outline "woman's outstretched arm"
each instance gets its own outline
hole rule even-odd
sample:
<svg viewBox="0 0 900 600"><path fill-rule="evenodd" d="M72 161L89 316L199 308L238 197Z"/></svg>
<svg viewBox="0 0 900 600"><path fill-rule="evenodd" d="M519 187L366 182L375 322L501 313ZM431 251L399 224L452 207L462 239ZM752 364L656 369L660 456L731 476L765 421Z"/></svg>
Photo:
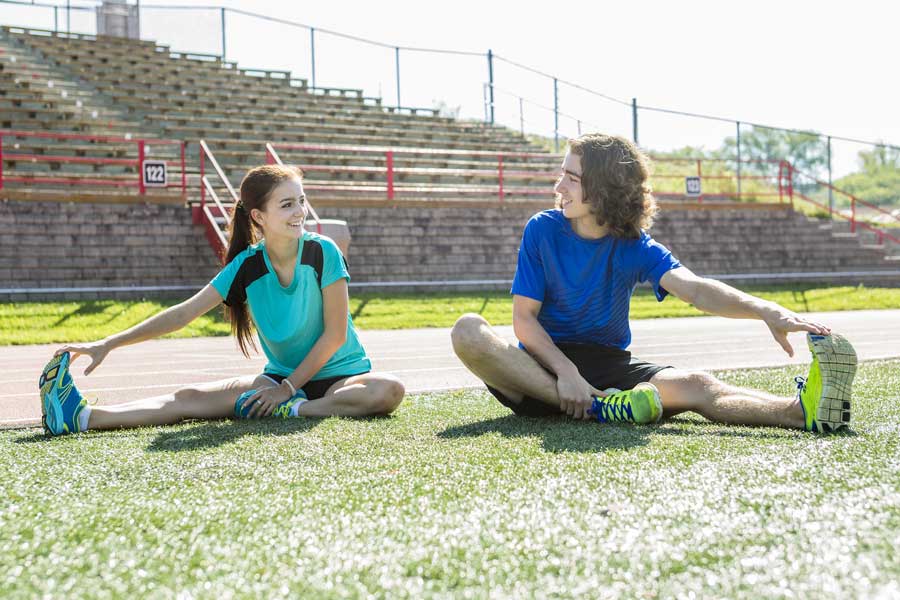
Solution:
<svg viewBox="0 0 900 600"><path fill-rule="evenodd" d="M70 351L73 360L81 355L87 355L93 360L85 370L85 374L90 374L104 359L109 352L118 347L137 343L164 335L182 328L200 316L208 312L222 302L223 298L212 285L206 285L203 289L187 300L152 316L140 323L128 329L95 342L66 345L57 350L56 355Z"/></svg>

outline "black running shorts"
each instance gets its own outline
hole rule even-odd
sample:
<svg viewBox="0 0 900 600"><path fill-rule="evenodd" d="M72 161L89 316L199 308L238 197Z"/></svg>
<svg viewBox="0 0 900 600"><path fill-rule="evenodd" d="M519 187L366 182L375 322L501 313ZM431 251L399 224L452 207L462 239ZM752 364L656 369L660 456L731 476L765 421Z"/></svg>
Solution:
<svg viewBox="0 0 900 600"><path fill-rule="evenodd" d="M322 398L330 387L335 383L339 381L359 374L353 374L349 375L344 375L317 380L308 381L302 388L308 399L312 400ZM278 385L287 377L273 373L266 372L261 375L267 378L275 384Z"/></svg>
<svg viewBox="0 0 900 600"><path fill-rule="evenodd" d="M592 344L574 343L558 343L557 346L567 358L574 363L582 377L595 388L602 390L609 388L624 390L632 389L639 383L649 381L656 373L671 367L658 365L636 359L626 350ZM525 396L521 402L517 403L506 397L498 390L488 385L487 389L504 405L520 416L536 417L555 416L561 415L560 409L545 403L535 398Z"/></svg>

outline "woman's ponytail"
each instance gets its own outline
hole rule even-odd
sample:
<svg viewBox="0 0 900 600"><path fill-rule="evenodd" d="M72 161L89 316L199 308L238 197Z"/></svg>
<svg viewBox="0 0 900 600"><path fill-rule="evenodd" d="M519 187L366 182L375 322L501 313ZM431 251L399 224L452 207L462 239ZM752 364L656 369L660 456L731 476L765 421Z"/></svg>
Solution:
<svg viewBox="0 0 900 600"><path fill-rule="evenodd" d="M229 245L226 253L225 264L229 263L250 246L260 240L256 225L252 222L251 211L255 209L264 210L269 193L282 182L292 178L302 178L302 172L299 168L277 165L267 165L252 169L246 174L240 185L240 199L233 212L229 235ZM247 304L243 302L230 306L225 306L225 318L230 321L232 331L243 354L248 357L251 348L256 352L256 346L253 340L253 329Z"/></svg>

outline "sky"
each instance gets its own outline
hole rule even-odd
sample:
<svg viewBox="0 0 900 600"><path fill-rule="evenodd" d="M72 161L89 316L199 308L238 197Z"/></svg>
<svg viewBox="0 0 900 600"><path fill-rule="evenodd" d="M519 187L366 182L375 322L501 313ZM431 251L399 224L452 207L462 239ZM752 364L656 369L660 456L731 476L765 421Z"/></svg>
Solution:
<svg viewBox="0 0 900 600"><path fill-rule="evenodd" d="M637 2L576 1L549 3L458 0L452 3L416 2L403 0L306 2L274 0L166 0L165 4L228 7L263 14L316 27L316 84L322 86L359 88L391 105L397 103L395 50L332 37L320 30L332 30L397 46L457 50L482 54L470 57L400 50L401 104L429 107L442 103L467 118L485 118L484 87L488 79L487 49L494 51L495 118L512 128L553 136L553 81L506 63L510 60L619 100L670 109L900 145L900 82L897 78L895 26L900 20L900 5L866 0L848 2L791 0L750 2L645 0ZM226 57L248 67L288 69L298 78L311 79L310 31L227 13ZM150 8L164 3L143 0L142 34L180 50L220 53L222 28L217 10L176 11ZM632 136L631 108L559 82L560 137L593 130ZM638 124L640 145L651 150L664 150L690 145L716 149L726 135L735 135L735 125L640 110ZM47 9L28 9L24 18L17 8L0 4L0 23L52 24ZM836 177L855 168L860 145L836 140L832 144ZM74 14L73 30L94 31L89 15Z"/></svg>

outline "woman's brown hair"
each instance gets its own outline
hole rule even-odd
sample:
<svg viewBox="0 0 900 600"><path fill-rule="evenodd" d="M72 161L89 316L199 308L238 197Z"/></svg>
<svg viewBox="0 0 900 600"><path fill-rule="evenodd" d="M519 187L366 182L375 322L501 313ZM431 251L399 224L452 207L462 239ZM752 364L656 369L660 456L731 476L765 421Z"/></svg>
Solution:
<svg viewBox="0 0 900 600"><path fill-rule="evenodd" d="M630 141L622 137L599 134L587 134L569 141L569 152L581 157L582 176L581 181L585 203L591 204L591 210L600 225L607 225L612 236L635 239L640 237L642 229L647 230L652 226L657 206L647 182L649 175L649 159Z"/></svg>
<svg viewBox="0 0 900 600"><path fill-rule="evenodd" d="M240 185L239 200L234 210L229 233L229 245L226 253L225 264L229 263L249 246L262 238L260 226L252 220L251 211L255 209L265 210L265 205L272 190L284 181L294 178L302 179L303 173L299 168L276 165L266 165L251 169L244 177ZM246 302L241 302L231 306L225 306L225 316L230 321L232 331L243 354L249 357L249 348L256 349L252 336L252 326Z"/></svg>

